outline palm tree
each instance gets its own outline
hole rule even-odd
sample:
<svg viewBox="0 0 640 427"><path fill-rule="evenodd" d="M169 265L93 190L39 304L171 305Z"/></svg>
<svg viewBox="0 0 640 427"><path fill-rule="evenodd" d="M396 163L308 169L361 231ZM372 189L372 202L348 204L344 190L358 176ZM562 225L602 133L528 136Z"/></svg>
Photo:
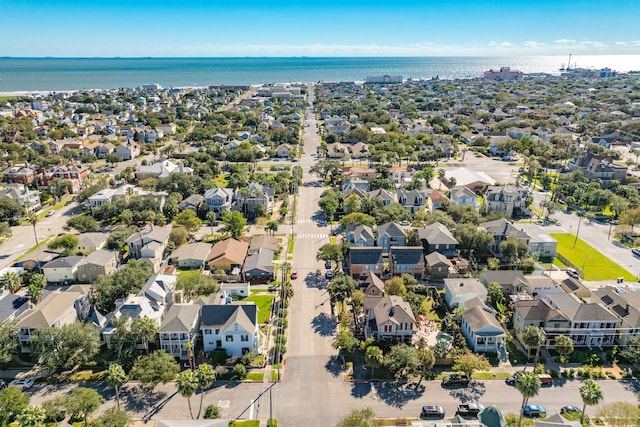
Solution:
<svg viewBox="0 0 640 427"><path fill-rule="evenodd" d="M36 230L36 225L38 221L38 217L36 213L32 212L28 215L28 217L27 221L33 226L34 235L36 243L36 247L39 243Z"/></svg>
<svg viewBox="0 0 640 427"><path fill-rule="evenodd" d="M367 346L364 357L365 364L371 366L371 375L373 375L374 368L382 366L384 359L383 352L379 347L375 346Z"/></svg>
<svg viewBox="0 0 640 427"><path fill-rule="evenodd" d="M563 359L569 354L573 353L574 349L573 342L571 338L565 335L558 335L555 339L555 343L554 347L556 351L560 354Z"/></svg>
<svg viewBox="0 0 640 427"><path fill-rule="evenodd" d="M531 348L539 346L542 340L542 333L540 328L536 326L531 325L524 328L522 334L522 339L523 343L527 346L527 359L531 358L530 357L530 352Z"/></svg>
<svg viewBox="0 0 640 427"><path fill-rule="evenodd" d="M274 233L278 231L279 225L277 221L269 221L266 226L267 231L271 232L272 236Z"/></svg>
<svg viewBox="0 0 640 427"><path fill-rule="evenodd" d="M27 292L29 297L31 301L34 305L37 304L42 296L43 290L44 289L34 284L29 284Z"/></svg>
<svg viewBox="0 0 640 427"><path fill-rule="evenodd" d="M518 421L518 427L521 427L522 423L523 411L526 404L529 398L538 395L541 385L539 378L535 374L531 372L523 372L517 379L515 385L516 389L522 394L523 398Z"/></svg>
<svg viewBox="0 0 640 427"><path fill-rule="evenodd" d="M216 215L215 212L209 211L208 211L206 215L206 219L209 224L211 228L211 234L213 234L214 233L213 228L214 223L216 219Z"/></svg>
<svg viewBox="0 0 640 427"><path fill-rule="evenodd" d="M16 292L22 287L22 281L19 275L12 271L7 271L0 279L0 286L5 289L9 290L12 294Z"/></svg>
<svg viewBox="0 0 640 427"><path fill-rule="evenodd" d="M176 383L176 387L178 391L183 397L187 398L188 404L189 409L191 418L194 419L193 415L190 401L190 397L194 394L197 388L199 383L198 378L195 372L190 370L187 370L180 373L177 378Z"/></svg>
<svg viewBox="0 0 640 427"><path fill-rule="evenodd" d="M47 283L46 278L43 274L35 273L33 274L32 274L29 280L29 285L34 285L42 289L44 289L45 288Z"/></svg>
<svg viewBox="0 0 640 427"><path fill-rule="evenodd" d="M591 406L596 405L603 399L603 393L601 387L597 383L588 378L580 388L579 391L584 405L582 411L580 421L582 425L586 408L587 405Z"/></svg>
<svg viewBox="0 0 640 427"><path fill-rule="evenodd" d="M117 407L118 411L120 409L119 392L119 387L128 381L128 378L124 370L121 365L116 363L113 363L109 365L105 379L108 385L114 386Z"/></svg>
<svg viewBox="0 0 640 427"><path fill-rule="evenodd" d="M156 335L158 331L158 327L156 323L151 319L145 316L141 318L135 319L132 323L131 327L131 331L137 336L141 338L147 354L149 354L149 340Z"/></svg>
<svg viewBox="0 0 640 427"><path fill-rule="evenodd" d="M200 418L203 402L204 391L213 384L216 376L214 368L208 364L204 363L199 365L196 371L196 375L198 380L198 387L200 390L200 401L198 413L196 418L199 419Z"/></svg>

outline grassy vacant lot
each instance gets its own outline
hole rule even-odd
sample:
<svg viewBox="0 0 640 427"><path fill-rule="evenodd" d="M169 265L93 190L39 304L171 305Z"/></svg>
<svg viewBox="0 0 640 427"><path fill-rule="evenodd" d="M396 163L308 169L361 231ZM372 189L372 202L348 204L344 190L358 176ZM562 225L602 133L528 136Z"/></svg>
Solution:
<svg viewBox="0 0 640 427"><path fill-rule="evenodd" d="M557 251L569 260L579 269L584 268L584 280L595 281L614 280L618 277L624 277L625 280L632 281L637 280L632 274L609 259L590 245L578 238L574 249L573 245L576 235L569 233L551 233L552 237L558 241Z"/></svg>
<svg viewBox="0 0 640 427"><path fill-rule="evenodd" d="M261 325L266 320L270 313L271 309L271 304L276 295L260 294L253 294L242 301L253 301L257 305L258 309L258 321Z"/></svg>

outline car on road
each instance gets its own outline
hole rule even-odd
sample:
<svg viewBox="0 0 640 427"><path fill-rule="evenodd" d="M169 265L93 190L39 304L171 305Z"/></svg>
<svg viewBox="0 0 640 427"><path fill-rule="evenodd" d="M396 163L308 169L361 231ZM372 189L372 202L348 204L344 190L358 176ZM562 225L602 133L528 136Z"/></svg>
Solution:
<svg viewBox="0 0 640 427"><path fill-rule="evenodd" d="M631 249L632 254L636 256L640 257L640 249L636 248L632 248L634 249Z"/></svg>
<svg viewBox="0 0 640 427"><path fill-rule="evenodd" d="M423 406L420 415L421 419L433 418L437 418L441 419L445 417L445 409L441 406L431 405Z"/></svg>
<svg viewBox="0 0 640 427"><path fill-rule="evenodd" d="M272 285L268 287L268 291L273 292L278 290L278 286L276 285Z"/></svg>
<svg viewBox="0 0 640 427"><path fill-rule="evenodd" d="M528 405L523 408L523 415L526 417L535 418L539 417L547 415L546 414L546 410L544 407L537 405Z"/></svg>
<svg viewBox="0 0 640 427"><path fill-rule="evenodd" d="M34 384L34 380L30 378L25 378L21 379L18 379L14 380L9 383L9 387L16 387L20 389L27 389L31 388Z"/></svg>
<svg viewBox="0 0 640 427"><path fill-rule="evenodd" d="M327 270L325 274L325 277L328 279L332 279L334 275L333 271L331 270Z"/></svg>
<svg viewBox="0 0 640 427"><path fill-rule="evenodd" d="M400 225L403 226L407 226L411 225L411 222L407 220L402 220L401 222L400 220Z"/></svg>
<svg viewBox="0 0 640 427"><path fill-rule="evenodd" d="M294 280L298 278L298 274L296 270L293 270L291 274L291 279Z"/></svg>
<svg viewBox="0 0 640 427"><path fill-rule="evenodd" d="M325 267L325 269L330 269L332 268L332 264L330 260L326 260L324 265Z"/></svg>
<svg viewBox="0 0 640 427"><path fill-rule="evenodd" d="M475 403L470 403L466 404L462 404L458 405L457 410L457 414L464 417L477 416L485 407L484 405Z"/></svg>
<svg viewBox="0 0 640 427"><path fill-rule="evenodd" d="M461 374L455 374L444 377L442 381L442 387L466 387L470 384L470 379L467 375Z"/></svg>
<svg viewBox="0 0 640 427"><path fill-rule="evenodd" d="M50 217L54 215L55 215L55 211L54 210L50 210L46 213L46 217Z"/></svg>
<svg viewBox="0 0 640 427"><path fill-rule="evenodd" d="M505 383L508 385L515 385L515 383L517 380L523 373L522 371L518 371L507 378L505 379Z"/></svg>
<svg viewBox="0 0 640 427"><path fill-rule="evenodd" d="M560 411L561 414L570 413L575 413L579 414L583 411L581 409L575 406L569 405L565 406L563 406Z"/></svg>

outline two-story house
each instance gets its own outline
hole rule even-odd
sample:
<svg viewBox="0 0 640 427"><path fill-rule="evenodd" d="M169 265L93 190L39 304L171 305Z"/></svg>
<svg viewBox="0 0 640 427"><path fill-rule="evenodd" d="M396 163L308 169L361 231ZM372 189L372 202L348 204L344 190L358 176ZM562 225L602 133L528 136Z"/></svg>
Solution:
<svg viewBox="0 0 640 427"><path fill-rule="evenodd" d="M550 338L558 335L567 333L569 329L569 319L560 311L550 305L547 301L540 299L517 299L514 304L513 327L516 334L522 341L522 333L525 328L529 326L535 326L544 330Z"/></svg>
<svg viewBox="0 0 640 427"><path fill-rule="evenodd" d="M28 213L37 211L41 209L40 195L39 191L33 190L23 184L15 183L7 184L8 187L0 188L0 198L9 198L21 206Z"/></svg>
<svg viewBox="0 0 640 427"><path fill-rule="evenodd" d="M87 255L78 265L76 274L78 282L85 283L93 283L101 276L111 276L116 270L118 263L117 253L114 251L104 249L100 249Z"/></svg>
<svg viewBox="0 0 640 427"><path fill-rule="evenodd" d="M515 226L510 222L503 218L500 219L479 224L479 227L489 231L493 237L493 241L491 247L488 249L495 255L500 257L501 253L500 244L508 238L513 237L518 240L524 242L528 245L530 238L528 234Z"/></svg>
<svg viewBox="0 0 640 427"><path fill-rule="evenodd" d="M640 291L627 287L622 287L606 286L592 292L592 302L597 302L605 306L613 314L619 319L620 323L619 333L615 340L621 345L626 346L630 339L634 338L640 331Z"/></svg>
<svg viewBox="0 0 640 427"><path fill-rule="evenodd" d="M383 249L380 247L351 247L349 250L348 263L350 274L352 277L357 279L365 276L369 273L373 273L381 277L384 275Z"/></svg>
<svg viewBox="0 0 640 427"><path fill-rule="evenodd" d="M227 304L225 305L203 305L201 309L200 330L202 335L204 351L208 353L218 348L224 348L230 357L237 358L248 352L261 352L261 343L258 320L258 307L254 304Z"/></svg>
<svg viewBox="0 0 640 427"><path fill-rule="evenodd" d="M486 301L488 292L486 287L477 278L443 278L445 294L445 301L450 309L460 308L464 309L466 302L478 296L481 300Z"/></svg>
<svg viewBox="0 0 640 427"><path fill-rule="evenodd" d="M528 213L528 210L526 206L527 198L529 194L528 190L522 187L510 185L504 186L488 186L484 198L484 205L487 213L499 212L504 213L511 217Z"/></svg>
<svg viewBox="0 0 640 427"><path fill-rule="evenodd" d="M369 226L363 225L357 225L349 224L346 229L346 236L347 242L352 244L353 246L366 247L374 246L376 241L375 236L372 230Z"/></svg>
<svg viewBox="0 0 640 427"><path fill-rule="evenodd" d="M207 210L215 213L217 217L221 216L225 212L231 210L233 197L233 190L226 188L211 188L205 192L204 199Z"/></svg>
<svg viewBox="0 0 640 427"><path fill-rule="evenodd" d="M475 352L480 352L497 353L500 347L504 347L506 340L506 333L495 316L495 312L489 307L485 303L479 296L468 301L462 314L461 329L471 348Z"/></svg>
<svg viewBox="0 0 640 427"><path fill-rule="evenodd" d="M377 341L388 340L393 340L403 342L410 342L413 335L417 330L417 324L410 305L399 296L388 296L365 296L363 303L363 308L365 320L365 337L374 337Z"/></svg>
<svg viewBox="0 0 640 427"><path fill-rule="evenodd" d="M454 257L457 253L457 248L459 243L448 228L439 222L434 223L416 230L422 243L425 253L429 254L433 252L438 252L449 258Z"/></svg>
<svg viewBox="0 0 640 427"><path fill-rule="evenodd" d="M406 190L401 188L396 191L396 196L398 203L404 207L412 216L426 207L427 200L431 193L429 191L421 190Z"/></svg>
<svg viewBox="0 0 640 427"><path fill-rule="evenodd" d="M408 274L418 279L422 279L424 274L425 263L423 251L422 247L418 246L390 246L389 261L390 274L393 276L398 276L404 274Z"/></svg>
<svg viewBox="0 0 640 427"><path fill-rule="evenodd" d="M125 161L134 159L140 155L140 147L138 143L128 138L127 141L122 143L115 148L114 154L118 155L121 159Z"/></svg>
<svg viewBox="0 0 640 427"><path fill-rule="evenodd" d="M466 206L471 206L478 210L479 206L479 196L466 186L458 186L452 187L449 191L449 200L453 203L457 205Z"/></svg>
<svg viewBox="0 0 640 427"><path fill-rule="evenodd" d="M269 213L273 211L274 204L275 190L272 188L253 182L248 185L247 189L242 189L236 190L234 197L234 204L232 209L243 212L246 217L250 218L254 218L260 214L265 213Z"/></svg>
<svg viewBox="0 0 640 427"><path fill-rule="evenodd" d="M46 278L48 283L66 283L75 282L77 279L77 271L78 267L85 257L82 256L70 256L66 257L60 257L48 262L42 266L42 273Z"/></svg>
<svg viewBox="0 0 640 427"><path fill-rule="evenodd" d="M18 165L14 166L10 162L8 167L2 171L2 181L12 183L17 183L27 185L31 184L36 178L36 174L34 170L30 167L28 162L25 162L24 165Z"/></svg>
<svg viewBox="0 0 640 427"><path fill-rule="evenodd" d="M388 223L382 224L377 227L377 238L376 240L377 246L381 247L385 252L388 252L391 246L406 246L407 238L406 231L397 224L389 221Z"/></svg>
<svg viewBox="0 0 640 427"><path fill-rule="evenodd" d="M170 307L163 320L158 331L161 348L172 356L184 360L189 360L189 352L187 345L189 342L194 349L200 328L200 306L193 304L175 304Z"/></svg>
<svg viewBox="0 0 640 427"><path fill-rule="evenodd" d="M395 167L390 167L388 170L390 176L395 186L398 187L408 184L412 182L413 175L417 172L415 169L409 166L399 166Z"/></svg>
<svg viewBox="0 0 640 427"><path fill-rule="evenodd" d="M163 253L167 246L171 229L171 226L157 227L153 225L131 235L126 241L129 251L129 256L135 259L143 259L148 261L151 265L154 272L158 272L163 257Z"/></svg>
<svg viewBox="0 0 640 427"><path fill-rule="evenodd" d="M18 332L18 338L21 352L26 353L31 352L31 340L36 330L46 328L56 328L84 320L88 317L90 308L90 294L91 288L88 286L74 285L64 291L58 290L49 294L36 306L23 312L18 318L15 328Z"/></svg>

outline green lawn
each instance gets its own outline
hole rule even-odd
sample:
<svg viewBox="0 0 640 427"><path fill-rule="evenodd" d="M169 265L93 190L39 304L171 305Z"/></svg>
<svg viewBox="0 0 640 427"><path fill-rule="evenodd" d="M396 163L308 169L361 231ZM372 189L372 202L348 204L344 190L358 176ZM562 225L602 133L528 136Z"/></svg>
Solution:
<svg viewBox="0 0 640 427"><path fill-rule="evenodd" d="M269 295L258 294L254 294L242 300L244 301L254 301L258 308L258 321L261 325L266 320L270 313L271 307L272 302L275 297L273 294Z"/></svg>
<svg viewBox="0 0 640 427"><path fill-rule="evenodd" d="M575 235L570 233L551 233L551 236L558 241L557 252L566 258L577 267L577 269L583 270L584 279L591 281L614 280L620 276L629 281L637 281L636 277L632 274L609 259L590 245L578 238L574 248Z"/></svg>

